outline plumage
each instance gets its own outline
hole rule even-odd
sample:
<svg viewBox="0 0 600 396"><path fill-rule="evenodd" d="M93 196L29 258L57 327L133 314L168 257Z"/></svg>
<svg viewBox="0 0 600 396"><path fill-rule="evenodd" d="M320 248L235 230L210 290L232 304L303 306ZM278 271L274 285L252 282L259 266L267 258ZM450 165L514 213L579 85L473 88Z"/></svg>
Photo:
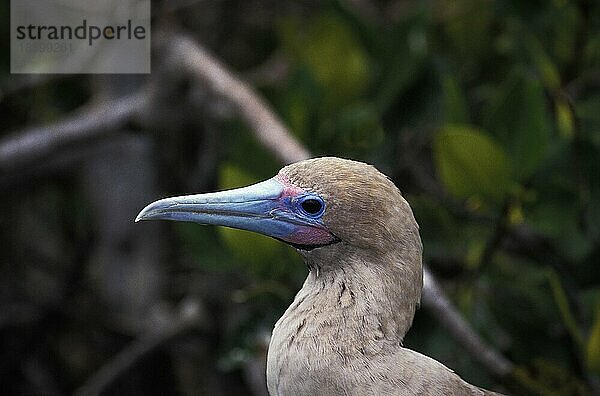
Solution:
<svg viewBox="0 0 600 396"><path fill-rule="evenodd" d="M161 218L219 224L256 231L282 240L297 248L310 270L307 279L291 305L275 325L268 353L267 370L268 389L271 395L313 395L317 394L354 395L477 395L492 394L465 382L459 376L439 362L402 346L403 339L411 325L422 289L422 246L417 224L409 205L392 182L372 166L360 162L330 157L306 160L286 166L272 179L244 190L171 198L151 204L138 215L138 220Z"/></svg>

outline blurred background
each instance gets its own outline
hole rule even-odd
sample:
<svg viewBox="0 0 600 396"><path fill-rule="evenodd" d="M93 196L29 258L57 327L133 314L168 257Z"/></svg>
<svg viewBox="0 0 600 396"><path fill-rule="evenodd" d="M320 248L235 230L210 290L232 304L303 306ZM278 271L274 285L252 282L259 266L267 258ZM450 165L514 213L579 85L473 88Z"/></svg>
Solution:
<svg viewBox="0 0 600 396"><path fill-rule="evenodd" d="M420 226L426 262L461 315L488 344L514 364L505 376L490 372L468 353L430 310L420 308L404 345L442 361L472 383L517 395L584 395L600 393L600 3L592 0L512 1L474 0L426 0L250 1L154 0L153 5L153 61L151 75L9 75L9 1L0 3L0 348L0 393L5 394L157 394L264 395L264 359L272 326L292 300L307 272L296 252L277 241L241 231L179 223L132 223L146 203L166 196L236 187L273 176L288 157L261 143L247 113L232 101L238 87L225 94L211 83L215 79L186 64L189 50L202 61L205 49L263 98L311 155L334 155L372 163L394 180L412 206Z"/></svg>

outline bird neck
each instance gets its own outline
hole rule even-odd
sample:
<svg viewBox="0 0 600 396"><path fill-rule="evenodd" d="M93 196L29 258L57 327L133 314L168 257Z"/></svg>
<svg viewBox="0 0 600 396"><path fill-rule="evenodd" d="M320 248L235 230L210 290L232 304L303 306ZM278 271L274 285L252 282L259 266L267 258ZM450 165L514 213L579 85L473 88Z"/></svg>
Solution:
<svg viewBox="0 0 600 396"><path fill-rule="evenodd" d="M390 250L386 252L371 252L345 245L340 247L344 252L329 250L304 256L311 270L302 289L286 314L296 306L295 313L310 315L314 326L322 331L329 326L334 334L340 329L340 337L350 334L358 345L364 345L378 339L401 343L412 322L415 310L420 298L422 283L421 255L407 256L400 250Z"/></svg>
<svg viewBox="0 0 600 396"><path fill-rule="evenodd" d="M331 384L331 368L352 362L349 367L363 367L368 361L397 352L411 324L422 287L421 248L368 254L366 250L355 250L342 242L335 245L302 253L310 270L308 277L292 303L275 326L269 348L267 366L267 381L271 394L280 394L280 390L293 390L322 389L321 384ZM307 388L299 387L302 382ZM307 394L315 392L295 392Z"/></svg>

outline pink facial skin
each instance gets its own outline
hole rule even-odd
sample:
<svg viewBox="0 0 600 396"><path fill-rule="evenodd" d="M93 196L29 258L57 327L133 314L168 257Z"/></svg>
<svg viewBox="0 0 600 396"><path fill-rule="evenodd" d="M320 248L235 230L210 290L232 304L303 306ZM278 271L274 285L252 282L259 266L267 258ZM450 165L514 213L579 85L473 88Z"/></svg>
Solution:
<svg viewBox="0 0 600 396"><path fill-rule="evenodd" d="M291 183L287 177L281 174L274 176L277 181L284 185L284 189L279 199L289 198L293 198L306 193L306 191L298 187Z"/></svg>
<svg viewBox="0 0 600 396"><path fill-rule="evenodd" d="M301 245L327 245L333 242L335 239L333 235L325 229L307 226L301 226L293 233L286 238L288 242Z"/></svg>
<svg viewBox="0 0 600 396"><path fill-rule="evenodd" d="M335 241L335 236L329 232L325 225L319 220L315 220L310 224L303 225L298 224L294 232L282 239L293 244L310 246L327 245ZM279 198L283 205L293 205L292 203L294 198L303 195L308 192L290 182L288 178L281 174L279 174L274 178L284 186L281 196Z"/></svg>

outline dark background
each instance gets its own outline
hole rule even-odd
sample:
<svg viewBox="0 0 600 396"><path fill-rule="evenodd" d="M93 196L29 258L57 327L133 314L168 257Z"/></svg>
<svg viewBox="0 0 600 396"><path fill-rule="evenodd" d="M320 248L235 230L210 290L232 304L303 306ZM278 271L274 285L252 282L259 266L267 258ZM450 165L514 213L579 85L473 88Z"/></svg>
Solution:
<svg viewBox="0 0 600 396"><path fill-rule="evenodd" d="M206 49L263 97L294 135L313 155L335 155L373 163L396 182L414 209L424 243L424 258L460 314L490 347L511 361L510 371L500 374L479 363L446 328L444 320L426 307L419 310L404 345L442 361L472 383L519 395L584 395L600 392L600 40L600 2L589 0L520 1L465 0L409 1L343 0L322 2L153 0L153 74L138 76L50 75L9 75L9 1L0 4L0 326L0 393L66 395L75 391L114 394L264 394L264 359L270 331L302 283L307 271L294 251L277 241L244 232L186 224L132 222L144 204L165 196L235 187L271 177L291 155L283 153L287 143L264 145L247 109L240 107L240 86L214 87L215 76L185 64Z"/></svg>

